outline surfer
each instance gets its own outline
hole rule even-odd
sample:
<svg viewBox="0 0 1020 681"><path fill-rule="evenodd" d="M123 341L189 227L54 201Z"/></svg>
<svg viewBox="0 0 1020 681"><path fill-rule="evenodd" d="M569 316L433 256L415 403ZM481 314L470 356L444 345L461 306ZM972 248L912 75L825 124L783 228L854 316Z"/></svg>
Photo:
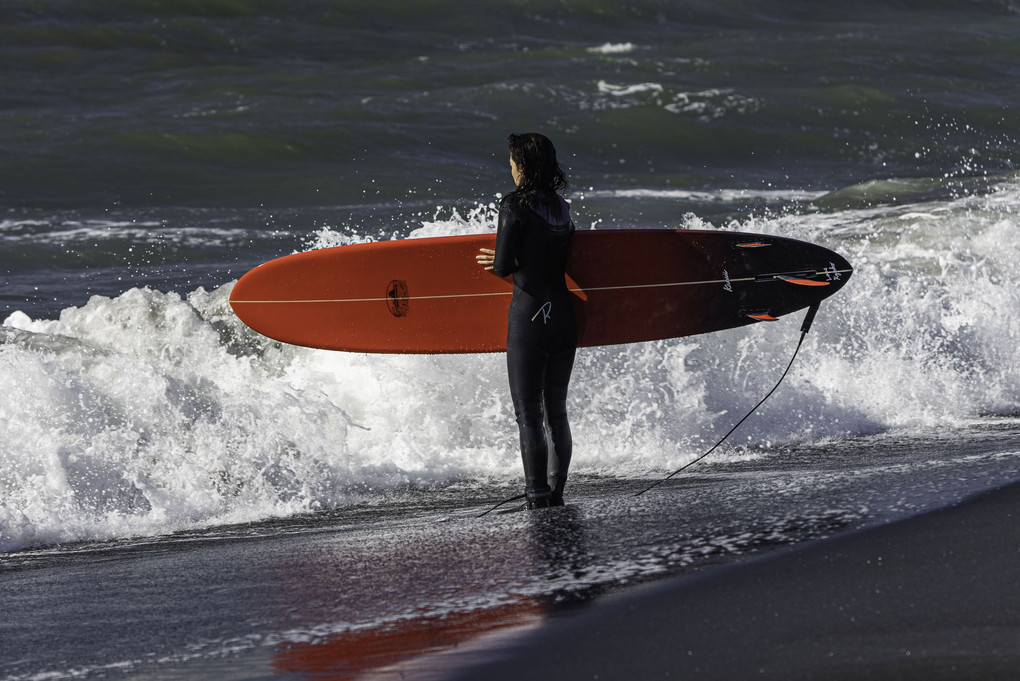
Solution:
<svg viewBox="0 0 1020 681"><path fill-rule="evenodd" d="M476 262L499 276L513 275L514 286L508 317L507 348L508 377L520 438L528 509L563 505L563 495L573 448L566 408L566 398L577 345L577 334L574 313L564 275L570 239L574 229L567 204L558 192L567 186L566 178L557 161L554 145L548 138L535 132L508 136L511 174L517 189L501 199L495 250L482 248ZM546 423L553 448L548 448Z"/></svg>

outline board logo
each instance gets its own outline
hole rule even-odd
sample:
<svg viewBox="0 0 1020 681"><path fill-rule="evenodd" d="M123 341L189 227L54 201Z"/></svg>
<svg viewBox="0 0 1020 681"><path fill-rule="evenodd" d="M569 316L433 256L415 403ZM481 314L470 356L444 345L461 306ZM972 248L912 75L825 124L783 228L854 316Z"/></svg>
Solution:
<svg viewBox="0 0 1020 681"><path fill-rule="evenodd" d="M727 270L723 270L724 284L723 289L728 292L732 292L733 290L732 283L729 275Z"/></svg>
<svg viewBox="0 0 1020 681"><path fill-rule="evenodd" d="M407 315L409 310L409 299L407 282L403 280L393 280L388 284L386 294L387 306L392 315L396 317L402 317Z"/></svg>

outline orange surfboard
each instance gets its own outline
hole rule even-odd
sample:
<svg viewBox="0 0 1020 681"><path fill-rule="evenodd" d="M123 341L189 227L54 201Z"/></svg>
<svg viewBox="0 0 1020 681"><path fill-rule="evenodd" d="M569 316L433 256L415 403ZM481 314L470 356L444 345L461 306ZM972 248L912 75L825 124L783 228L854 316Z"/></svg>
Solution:
<svg viewBox="0 0 1020 681"><path fill-rule="evenodd" d="M357 244L300 253L272 260L246 273L233 288L229 302L242 322L268 337L291 344L332 350L393 353L463 353L505 351L508 309L513 281L485 271L474 261L480 247L494 248L495 233ZM829 249L794 239L736 232L697 230L593 230L574 233L567 268L567 285L573 294L581 346L609 345L700 334L775 319L826 298L843 286L853 270L847 261Z"/></svg>

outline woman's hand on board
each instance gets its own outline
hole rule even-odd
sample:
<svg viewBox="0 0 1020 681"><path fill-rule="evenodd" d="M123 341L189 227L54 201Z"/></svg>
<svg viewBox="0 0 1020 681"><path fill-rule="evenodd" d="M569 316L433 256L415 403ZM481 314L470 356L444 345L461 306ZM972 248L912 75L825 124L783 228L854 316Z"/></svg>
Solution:
<svg viewBox="0 0 1020 681"><path fill-rule="evenodd" d="M494 258L495 252L493 249L481 248L478 255L476 255L476 262L480 265L487 271L493 270Z"/></svg>

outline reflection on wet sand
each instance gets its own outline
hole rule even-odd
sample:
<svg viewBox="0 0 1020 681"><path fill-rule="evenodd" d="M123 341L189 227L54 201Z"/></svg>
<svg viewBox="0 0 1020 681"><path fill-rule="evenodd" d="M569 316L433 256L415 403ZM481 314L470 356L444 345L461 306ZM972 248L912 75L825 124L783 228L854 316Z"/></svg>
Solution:
<svg viewBox="0 0 1020 681"><path fill-rule="evenodd" d="M319 641L281 644L276 651L272 666L277 673L337 681L360 678L368 673L407 663L417 658L455 649L464 644L497 632L539 625L551 613L592 598L602 590L594 590L583 595L576 593L517 597L513 601L490 607L401 619L373 627L355 629L324 637ZM523 530L530 558L541 566L543 572L551 576L584 571L586 551L581 513L570 507L534 513Z"/></svg>
<svg viewBox="0 0 1020 681"><path fill-rule="evenodd" d="M418 657L443 651L498 630L538 624L543 621L546 607L535 599L523 599L502 606L467 612L456 612L441 616L429 616L398 621L380 627L337 634L317 643L290 643L280 646L272 664L274 671L337 681L360 678L369 670L380 670Z"/></svg>

